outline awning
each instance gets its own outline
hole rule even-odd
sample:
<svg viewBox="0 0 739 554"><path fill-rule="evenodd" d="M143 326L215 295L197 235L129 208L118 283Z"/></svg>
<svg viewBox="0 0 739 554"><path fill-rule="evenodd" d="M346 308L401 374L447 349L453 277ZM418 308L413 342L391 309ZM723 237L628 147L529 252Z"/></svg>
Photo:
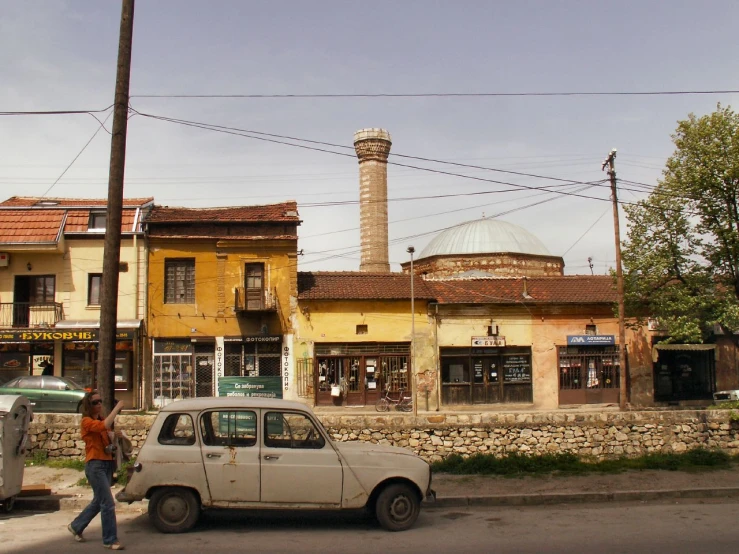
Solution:
<svg viewBox="0 0 739 554"><path fill-rule="evenodd" d="M100 320L61 320L55 324L55 328L66 328L70 329L85 328L100 328ZM116 327L119 329L137 329L141 327L142 320L132 319L130 320L118 320Z"/></svg>
<svg viewBox="0 0 739 554"><path fill-rule="evenodd" d="M652 351L652 359L655 364L658 361L659 351L716 351L716 344L673 344L658 344L653 346Z"/></svg>

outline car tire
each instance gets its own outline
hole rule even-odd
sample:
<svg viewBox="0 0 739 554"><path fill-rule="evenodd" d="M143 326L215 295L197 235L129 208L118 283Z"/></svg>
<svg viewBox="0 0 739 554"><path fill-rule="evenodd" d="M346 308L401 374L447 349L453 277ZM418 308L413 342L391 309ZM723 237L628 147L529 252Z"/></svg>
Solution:
<svg viewBox="0 0 739 554"><path fill-rule="evenodd" d="M395 483L387 486L378 496L375 506L375 514L378 521L383 528L389 531L401 531L409 529L415 522L420 512L420 500L416 491L410 485L399 483Z"/></svg>
<svg viewBox="0 0 739 554"><path fill-rule="evenodd" d="M9 513L12 511L15 505L15 501L16 497L15 496L11 496L11 497L5 499L2 503L2 508L4 512Z"/></svg>
<svg viewBox="0 0 739 554"><path fill-rule="evenodd" d="M162 533L181 533L190 530L196 523L199 518L201 508L199 498L192 490L179 487L169 487L156 490L151 497L148 510L149 516L153 524Z"/></svg>

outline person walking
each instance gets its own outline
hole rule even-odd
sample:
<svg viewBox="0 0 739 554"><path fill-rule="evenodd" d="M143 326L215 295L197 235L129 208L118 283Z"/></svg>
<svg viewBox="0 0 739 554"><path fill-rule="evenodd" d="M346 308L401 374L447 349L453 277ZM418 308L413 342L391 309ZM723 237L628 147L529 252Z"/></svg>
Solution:
<svg viewBox="0 0 739 554"><path fill-rule="evenodd" d="M112 440L114 420L123 407L123 403L119 401L107 417L103 417L103 408L101 396L97 391L91 391L83 399L83 405L81 427L81 434L85 444L85 474L93 491L93 499L84 509L67 527L77 542L85 542L82 534L93 518L99 513L101 514L103 547L113 550L123 550L124 546L118 540L114 499L111 490L114 467L114 456ZM120 434L119 430L114 434Z"/></svg>

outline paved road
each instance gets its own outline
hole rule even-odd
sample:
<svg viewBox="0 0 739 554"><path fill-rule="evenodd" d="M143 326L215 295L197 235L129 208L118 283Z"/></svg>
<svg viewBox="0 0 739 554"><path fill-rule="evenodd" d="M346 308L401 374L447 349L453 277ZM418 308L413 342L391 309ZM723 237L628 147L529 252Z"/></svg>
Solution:
<svg viewBox="0 0 739 554"><path fill-rule="evenodd" d="M144 514L123 514L119 516L120 538L130 552L154 552L161 554L191 552L230 552L351 554L358 553L497 553L535 554L544 553L576 554L580 552L606 554L627 553L714 554L735 553L739 542L739 528L736 517L739 502L729 500L640 503L568 505L541 507L471 509L426 509L412 531L388 534L362 515L329 513L263 515L245 512L211 512L204 516L195 531L181 535L162 535L155 531ZM73 512L32 513L19 512L0 516L0 551L10 553L101 553L99 520L87 530L88 543L76 544L65 528Z"/></svg>

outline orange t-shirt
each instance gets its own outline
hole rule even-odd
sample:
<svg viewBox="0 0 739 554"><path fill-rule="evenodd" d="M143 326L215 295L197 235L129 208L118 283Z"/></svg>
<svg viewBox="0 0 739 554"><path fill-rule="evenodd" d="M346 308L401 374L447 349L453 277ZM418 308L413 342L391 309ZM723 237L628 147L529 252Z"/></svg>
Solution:
<svg viewBox="0 0 739 554"><path fill-rule="evenodd" d="M81 436L85 443L85 462L92 460L113 460L113 455L105 452L105 448L110 442L109 436L103 420L83 416L81 424Z"/></svg>

